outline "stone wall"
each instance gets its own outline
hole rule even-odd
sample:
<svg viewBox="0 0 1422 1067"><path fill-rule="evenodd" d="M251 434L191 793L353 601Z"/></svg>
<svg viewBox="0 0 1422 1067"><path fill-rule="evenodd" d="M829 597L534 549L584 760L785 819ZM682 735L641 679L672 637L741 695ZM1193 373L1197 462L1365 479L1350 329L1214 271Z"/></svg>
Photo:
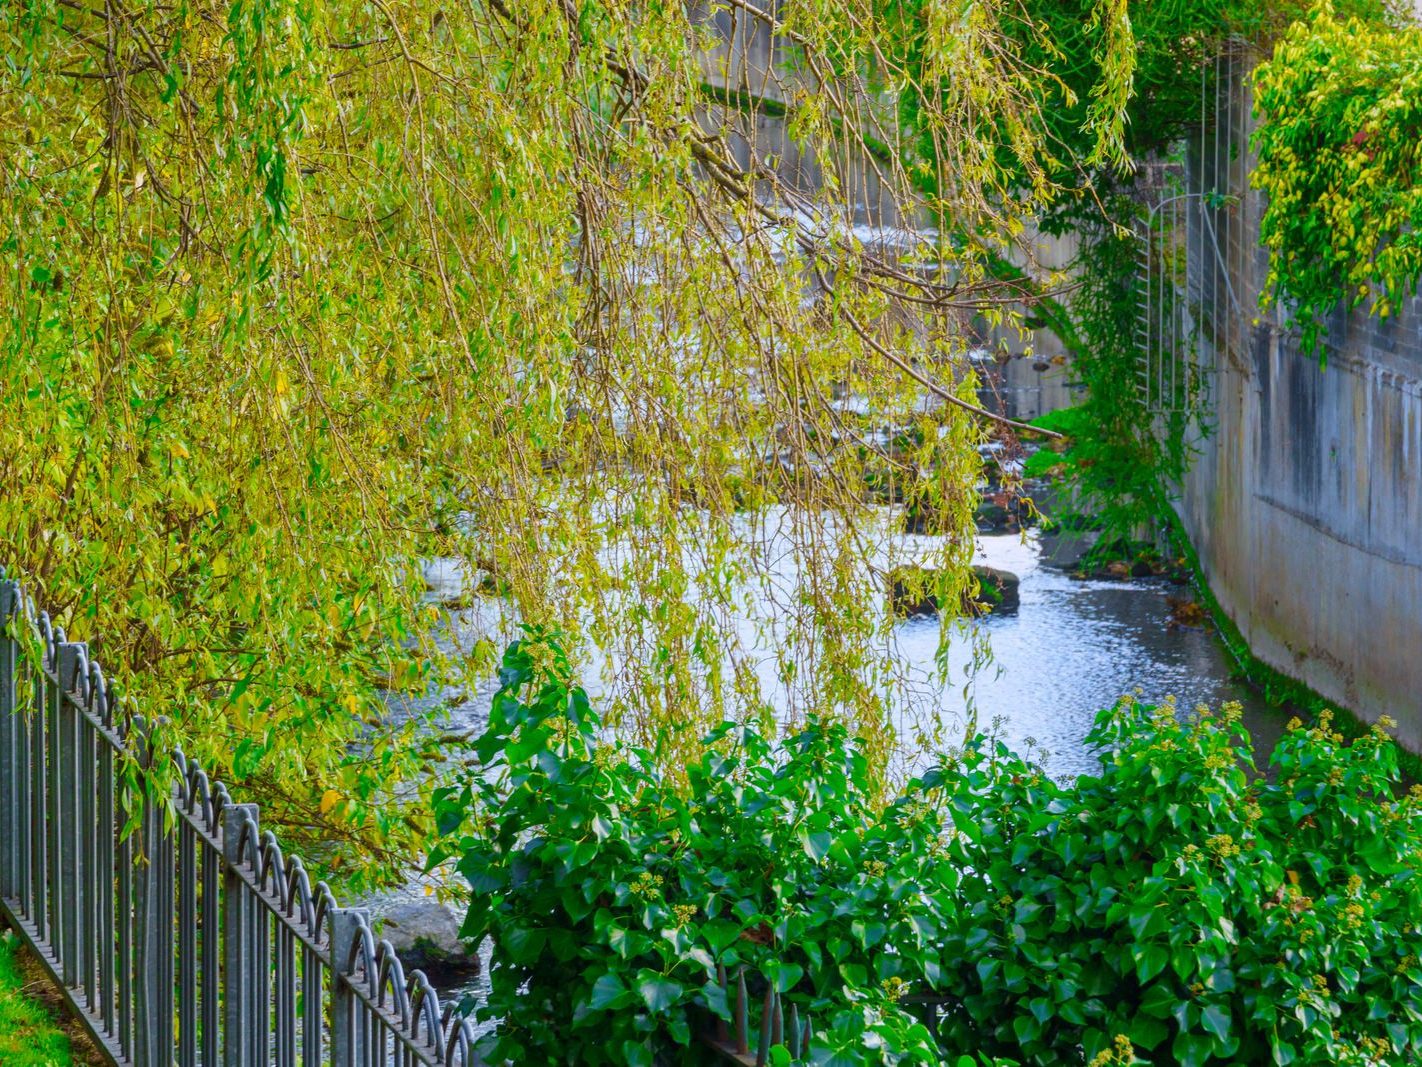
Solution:
<svg viewBox="0 0 1422 1067"><path fill-rule="evenodd" d="M1188 297L1198 335L1198 360L1210 385L1209 414L1197 428L1195 459L1177 505L1214 593L1259 658L1370 721L1385 713L1400 721L1402 738L1412 749L1422 748L1422 298L1415 297L1391 320L1338 313L1330 327L1326 364L1305 353L1279 313L1258 310L1268 260L1257 238L1263 198L1247 186L1251 108L1246 58L1226 66L1216 123L1188 152L1191 193L1203 194L1189 224Z"/></svg>

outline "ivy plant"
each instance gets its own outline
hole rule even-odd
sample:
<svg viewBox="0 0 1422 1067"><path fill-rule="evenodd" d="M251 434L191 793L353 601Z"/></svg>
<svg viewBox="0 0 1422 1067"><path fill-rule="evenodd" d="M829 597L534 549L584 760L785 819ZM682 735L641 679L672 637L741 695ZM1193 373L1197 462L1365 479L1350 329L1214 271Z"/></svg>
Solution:
<svg viewBox="0 0 1422 1067"><path fill-rule="evenodd" d="M965 1055L991 1062L1056 1065L1387 1064L1405 1062L1422 1050L1422 910L1422 788L1401 791L1394 746L1382 724L1349 743L1323 714L1312 727L1295 721L1260 769L1235 704L1183 713L1171 702L1152 708L1127 698L1100 715L1088 740L1100 755L1100 773L1063 782L983 735L928 769L887 805L877 802L861 747L836 721L813 718L776 745L743 724L714 730L680 790L656 773L646 752L608 738L555 640L535 634L508 649L491 723L477 745L482 768L439 796L438 819L446 843L434 862L453 861L471 890L464 935L493 943L492 993L480 1013L496 1023L494 1054L514 1062L591 1063L699 1062L698 1028L730 1011L717 972L745 967L816 1023L809 1062L826 1064L935 1063Z"/></svg>
<svg viewBox="0 0 1422 1067"><path fill-rule="evenodd" d="M1416 789L1399 797L1396 750L1381 726L1348 744L1324 714L1312 729L1294 721L1260 773L1236 706L1181 715L1172 704L1150 709L1128 699L1099 717L1089 740L1101 754L1101 773L1060 785L1006 750L970 747L954 779L960 922L945 946L948 1040L974 1040L989 1051L1010 1049L1031 1064L1072 1064L1124 1033L1151 1063L1184 1065L1345 1063L1378 1065L1405 1061L1422 1047L1422 991L1415 917L1422 900L1422 802Z"/></svg>
<svg viewBox="0 0 1422 1067"><path fill-rule="evenodd" d="M1278 43L1271 58L1256 69L1255 106L1261 118L1253 143L1259 160L1251 179L1268 197L1260 233L1272 256L1264 296L1266 306L1279 304L1301 330L1304 348L1322 356L1330 315L1363 307L1378 317L1388 318L1417 288L1422 271L1422 187L1418 179L1422 150L1415 132L1422 113L1422 31L1412 24L1400 28L1336 14L1332 5L1321 4L1310 19L1296 23Z"/></svg>
<svg viewBox="0 0 1422 1067"><path fill-rule="evenodd" d="M844 725L817 718L776 746L751 727L726 724L707 737L704 755L688 769L686 791L676 790L656 772L649 753L606 739L584 693L566 684L567 665L556 642L521 641L508 650L488 729L476 745L483 772L438 797L437 817L453 856L472 893L464 936L492 940L491 996L482 1014L500 1020L494 1054L500 1061L579 1064L651 1064L659 1056L696 1063L695 1020L730 1014L716 969L747 967L777 987L813 1021L812 1060L824 1064L939 1063L932 1034L902 999L937 984L942 966L937 946L954 893L939 861L945 846L941 791L918 786L881 811L863 747L849 742Z"/></svg>

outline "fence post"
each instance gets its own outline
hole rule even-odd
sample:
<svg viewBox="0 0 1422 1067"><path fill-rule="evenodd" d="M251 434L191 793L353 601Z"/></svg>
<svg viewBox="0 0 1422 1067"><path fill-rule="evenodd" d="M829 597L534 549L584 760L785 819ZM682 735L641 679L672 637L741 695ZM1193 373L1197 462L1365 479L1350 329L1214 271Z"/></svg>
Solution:
<svg viewBox="0 0 1422 1067"><path fill-rule="evenodd" d="M0 580L0 897L20 898L19 881L20 863L19 856L20 830L17 824L23 810L19 793L19 732L16 714L16 642L9 632L9 622L18 610L18 586L12 581Z"/></svg>
<svg viewBox="0 0 1422 1067"><path fill-rule="evenodd" d="M356 1023L359 1005L347 979L351 950L369 921L368 909L333 909L330 916L331 926L330 943L331 955L328 968L331 984L332 1017L331 1026L331 1067L358 1067L365 1059Z"/></svg>
<svg viewBox="0 0 1422 1067"><path fill-rule="evenodd" d="M165 806L152 796L144 796L141 830L143 861L134 872L136 927L134 942L135 1020L135 1067L166 1067L171 1061L174 1044L173 917L174 900L173 883L174 852L172 835L165 826ZM144 771L150 770L153 763L152 745L147 727L140 725L136 738Z"/></svg>
<svg viewBox="0 0 1422 1067"><path fill-rule="evenodd" d="M58 645L55 666L57 680L54 707L57 720L56 820L51 829L53 836L50 845L57 857L59 884L56 888L57 898L58 936L52 940L58 952L63 982L72 988L80 987L83 977L79 972L84 934L83 910L80 906L81 884L85 875L82 852L75 839L83 831L79 824L79 712L71 694L87 659L87 646L81 643L66 642Z"/></svg>
<svg viewBox="0 0 1422 1067"><path fill-rule="evenodd" d="M223 843L222 943L223 1035L224 1067L262 1067L260 1055L254 1046L258 1007L253 991L255 964L252 952L258 916L246 884L237 871L244 861L240 845L244 821L253 823L249 847L255 848L260 808L252 804L229 804L224 808Z"/></svg>

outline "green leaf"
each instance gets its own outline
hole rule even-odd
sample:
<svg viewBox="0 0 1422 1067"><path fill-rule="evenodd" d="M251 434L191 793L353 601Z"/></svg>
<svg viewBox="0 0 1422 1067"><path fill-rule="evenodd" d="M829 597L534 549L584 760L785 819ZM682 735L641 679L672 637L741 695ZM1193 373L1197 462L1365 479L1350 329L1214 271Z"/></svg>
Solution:
<svg viewBox="0 0 1422 1067"><path fill-rule="evenodd" d="M1136 964L1137 979L1143 986L1163 971L1170 958L1169 948L1161 945L1149 944L1140 949Z"/></svg>
<svg viewBox="0 0 1422 1067"><path fill-rule="evenodd" d="M763 974L777 992L783 993L791 991L804 975L804 971L802 967L796 964L772 960L765 963L761 969Z"/></svg>
<svg viewBox="0 0 1422 1067"><path fill-rule="evenodd" d="M654 1060L650 1045L644 1040L634 1040L625 1041L622 1046L622 1062L629 1067L653 1067Z"/></svg>
<svg viewBox="0 0 1422 1067"><path fill-rule="evenodd" d="M636 990L653 1014L661 1014L679 1001L683 994L684 988L681 983L646 969L638 971L636 982Z"/></svg>
<svg viewBox="0 0 1422 1067"><path fill-rule="evenodd" d="M628 998L629 992L623 982L615 973L609 972L598 978L593 987L589 1002L591 1007L598 1010L621 1006Z"/></svg>
<svg viewBox="0 0 1422 1067"><path fill-rule="evenodd" d="M1227 1007L1217 1004L1208 1004L1202 1009L1200 1022L1204 1029L1222 1041L1226 1040L1229 1034L1231 1019L1230 1013Z"/></svg>
<svg viewBox="0 0 1422 1067"><path fill-rule="evenodd" d="M804 851L810 858L816 861L823 860L828 853L834 837L829 832L821 831L811 833L802 829L800 833L800 838Z"/></svg>

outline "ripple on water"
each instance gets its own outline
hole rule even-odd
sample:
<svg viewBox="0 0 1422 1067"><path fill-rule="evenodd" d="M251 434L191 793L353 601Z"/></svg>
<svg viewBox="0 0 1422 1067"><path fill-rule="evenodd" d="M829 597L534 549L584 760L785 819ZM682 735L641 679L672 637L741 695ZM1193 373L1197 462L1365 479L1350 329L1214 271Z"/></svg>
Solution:
<svg viewBox="0 0 1422 1067"><path fill-rule="evenodd" d="M986 618L980 624L989 638L993 662L969 683L966 699L961 683L944 691L946 713L964 715L971 698L982 726L998 720L1004 740L1021 750L1031 738L1046 748L1045 767L1056 776L1095 772L1098 761L1083 741L1098 711L1139 688L1143 700L1153 703L1173 694L1183 708L1238 699L1257 742L1271 743L1281 730L1283 713L1268 706L1251 688L1231 677L1232 660L1213 630L1172 627L1167 597L1180 591L1158 582L1081 581L1044 562L1042 540L1032 533L1025 540L1015 535L981 537L976 562L1014 572L1021 578L1021 607L1017 614ZM935 619L906 621L901 639L904 654L913 662L931 664L938 637ZM967 638L957 638L960 659L965 659Z"/></svg>

